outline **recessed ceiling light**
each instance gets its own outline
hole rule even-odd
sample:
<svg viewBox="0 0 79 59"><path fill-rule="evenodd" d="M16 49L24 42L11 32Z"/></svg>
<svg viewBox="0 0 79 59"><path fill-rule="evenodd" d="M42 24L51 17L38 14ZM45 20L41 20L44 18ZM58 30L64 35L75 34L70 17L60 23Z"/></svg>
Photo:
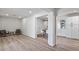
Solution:
<svg viewBox="0 0 79 59"><path fill-rule="evenodd" d="M9 16L9 14L4 14L7 16Z"/></svg>
<svg viewBox="0 0 79 59"><path fill-rule="evenodd" d="M22 18L20 15L18 18Z"/></svg>
<svg viewBox="0 0 79 59"><path fill-rule="evenodd" d="M77 10L73 10L73 12L79 12Z"/></svg>
<svg viewBox="0 0 79 59"><path fill-rule="evenodd" d="M30 9L29 11L30 15L32 12Z"/></svg>

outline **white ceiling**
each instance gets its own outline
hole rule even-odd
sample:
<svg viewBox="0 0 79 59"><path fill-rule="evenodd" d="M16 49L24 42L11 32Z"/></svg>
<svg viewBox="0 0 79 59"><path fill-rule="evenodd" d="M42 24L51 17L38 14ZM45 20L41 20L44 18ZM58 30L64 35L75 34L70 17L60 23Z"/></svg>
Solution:
<svg viewBox="0 0 79 59"><path fill-rule="evenodd" d="M71 14L72 16L77 15L79 15L79 8L61 8L58 12L58 13L59 16L63 16L67 15L67 17L69 13L69 17ZM77 14L76 15L76 13L77 13Z"/></svg>
<svg viewBox="0 0 79 59"><path fill-rule="evenodd" d="M52 11L52 7L51 9L49 8L0 8L0 16L4 16L13 17L18 17L18 18L20 17L25 18L23 17L28 17L37 13L43 12L47 12ZM31 11L31 13L28 12Z"/></svg>

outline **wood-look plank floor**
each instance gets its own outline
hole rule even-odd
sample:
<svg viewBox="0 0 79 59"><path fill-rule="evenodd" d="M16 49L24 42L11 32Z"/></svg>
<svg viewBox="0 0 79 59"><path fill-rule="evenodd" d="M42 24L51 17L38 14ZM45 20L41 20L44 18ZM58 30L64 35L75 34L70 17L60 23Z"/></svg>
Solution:
<svg viewBox="0 0 79 59"><path fill-rule="evenodd" d="M61 37L57 37L57 39L56 46L54 47L49 46L46 39L42 38L38 38L34 39L23 35L16 35L12 36L4 37L1 38L0 36L0 51L79 51L79 40L74 40L66 38Z"/></svg>

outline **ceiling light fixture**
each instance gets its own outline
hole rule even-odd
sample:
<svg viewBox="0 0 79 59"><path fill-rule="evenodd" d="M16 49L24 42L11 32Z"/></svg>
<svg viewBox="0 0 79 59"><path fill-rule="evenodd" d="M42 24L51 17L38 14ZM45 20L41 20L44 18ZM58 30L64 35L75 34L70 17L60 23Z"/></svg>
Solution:
<svg viewBox="0 0 79 59"><path fill-rule="evenodd" d="M9 16L9 14L4 14L7 16Z"/></svg>
<svg viewBox="0 0 79 59"><path fill-rule="evenodd" d="M30 9L29 11L30 15L32 12Z"/></svg>
<svg viewBox="0 0 79 59"><path fill-rule="evenodd" d="M22 18L20 15L18 18Z"/></svg>
<svg viewBox="0 0 79 59"><path fill-rule="evenodd" d="M73 12L79 12L77 10L73 10Z"/></svg>

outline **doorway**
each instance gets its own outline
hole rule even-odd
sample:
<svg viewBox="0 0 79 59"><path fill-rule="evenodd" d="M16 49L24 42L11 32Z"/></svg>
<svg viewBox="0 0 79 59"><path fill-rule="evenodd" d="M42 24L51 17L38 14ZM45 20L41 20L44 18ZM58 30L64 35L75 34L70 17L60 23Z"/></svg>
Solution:
<svg viewBox="0 0 79 59"><path fill-rule="evenodd" d="M36 36L37 38L41 38L48 39L48 15L42 15L44 16L37 17L36 24Z"/></svg>

